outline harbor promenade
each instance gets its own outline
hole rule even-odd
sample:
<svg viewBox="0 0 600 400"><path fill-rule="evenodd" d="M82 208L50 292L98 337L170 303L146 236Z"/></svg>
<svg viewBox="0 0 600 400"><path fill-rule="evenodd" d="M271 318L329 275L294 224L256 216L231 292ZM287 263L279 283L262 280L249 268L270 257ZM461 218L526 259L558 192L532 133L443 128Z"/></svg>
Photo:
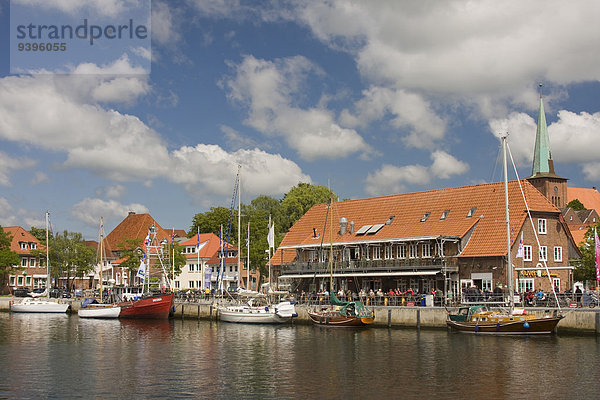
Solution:
<svg viewBox="0 0 600 400"><path fill-rule="evenodd" d="M375 320L373 326L379 328L442 329L446 329L446 317L447 313L445 307L399 306L373 306L375 313ZM558 334L587 335L600 335L600 309L577 308L575 309L562 309L565 317L557 326ZM208 301L201 300L196 302L176 301L173 319L190 319L215 320L217 316L215 307ZM296 310L299 316L293 320L293 324L310 324L307 305L297 305ZM21 301L22 298L0 297L0 311L10 311L10 301ZM81 304L81 300L67 299L61 299L61 302L67 302L71 304L70 312L76 313ZM547 312L547 308L526 307L527 312L542 316Z"/></svg>

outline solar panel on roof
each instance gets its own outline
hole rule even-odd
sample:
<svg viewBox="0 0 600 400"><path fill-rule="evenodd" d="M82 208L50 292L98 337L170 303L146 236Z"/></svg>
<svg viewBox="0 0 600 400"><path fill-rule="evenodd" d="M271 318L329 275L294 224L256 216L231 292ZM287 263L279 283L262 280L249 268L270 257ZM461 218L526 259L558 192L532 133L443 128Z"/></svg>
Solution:
<svg viewBox="0 0 600 400"><path fill-rule="evenodd" d="M373 225L364 225L355 233L358 235L365 234Z"/></svg>
<svg viewBox="0 0 600 400"><path fill-rule="evenodd" d="M376 224L371 227L371 229L370 227L366 233L367 234L374 234L378 232L384 225L385 224Z"/></svg>

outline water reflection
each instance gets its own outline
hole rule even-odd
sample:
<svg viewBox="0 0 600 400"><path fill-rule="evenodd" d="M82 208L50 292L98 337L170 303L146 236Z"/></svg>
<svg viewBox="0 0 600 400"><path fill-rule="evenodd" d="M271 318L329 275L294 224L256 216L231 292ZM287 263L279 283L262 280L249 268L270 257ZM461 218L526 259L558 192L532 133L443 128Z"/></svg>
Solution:
<svg viewBox="0 0 600 400"><path fill-rule="evenodd" d="M514 397L593 398L600 388L599 340L592 337L549 337L541 338L484 337L435 331L372 329L324 329L312 326L258 326L200 321L179 321L93 320L64 315L25 315L2 313L0 317L0 397L85 398L120 397L181 398L321 398L394 397L420 398L428 396L510 398Z"/></svg>

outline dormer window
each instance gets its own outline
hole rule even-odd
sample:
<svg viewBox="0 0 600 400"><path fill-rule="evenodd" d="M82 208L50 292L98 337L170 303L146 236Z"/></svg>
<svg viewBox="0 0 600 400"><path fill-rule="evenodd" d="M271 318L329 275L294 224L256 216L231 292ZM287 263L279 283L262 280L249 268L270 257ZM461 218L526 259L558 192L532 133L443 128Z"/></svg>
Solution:
<svg viewBox="0 0 600 400"><path fill-rule="evenodd" d="M477 208L475 207L474 207L470 209L467 215L467 218L471 218L474 214Z"/></svg>
<svg viewBox="0 0 600 400"><path fill-rule="evenodd" d="M451 210L445 210L442 214L440 218L440 220L445 220L447 217L450 211Z"/></svg>
<svg viewBox="0 0 600 400"><path fill-rule="evenodd" d="M22 250L26 250L28 247L26 242L20 242L20 247Z"/></svg>
<svg viewBox="0 0 600 400"><path fill-rule="evenodd" d="M428 218L431 213L430 212L426 212L422 218L421 217L420 222L425 222Z"/></svg>

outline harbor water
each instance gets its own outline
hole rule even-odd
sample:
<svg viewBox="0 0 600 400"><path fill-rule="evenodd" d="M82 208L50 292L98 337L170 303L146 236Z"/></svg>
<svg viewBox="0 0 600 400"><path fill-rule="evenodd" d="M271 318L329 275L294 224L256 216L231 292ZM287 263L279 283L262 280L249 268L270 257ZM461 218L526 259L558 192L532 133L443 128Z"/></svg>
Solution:
<svg viewBox="0 0 600 400"><path fill-rule="evenodd" d="M308 325L259 326L188 320L152 321L100 320L81 319L74 315L57 315L0 313L0 398L48 398L52 399L99 398L202 398L221 399L244 398L278 399L355 398L403 398L408 399L437 398L597 398L600 394L600 340L594 336L509 337L490 337L448 332L443 330L389 329L383 328L351 329L324 328Z"/></svg>

